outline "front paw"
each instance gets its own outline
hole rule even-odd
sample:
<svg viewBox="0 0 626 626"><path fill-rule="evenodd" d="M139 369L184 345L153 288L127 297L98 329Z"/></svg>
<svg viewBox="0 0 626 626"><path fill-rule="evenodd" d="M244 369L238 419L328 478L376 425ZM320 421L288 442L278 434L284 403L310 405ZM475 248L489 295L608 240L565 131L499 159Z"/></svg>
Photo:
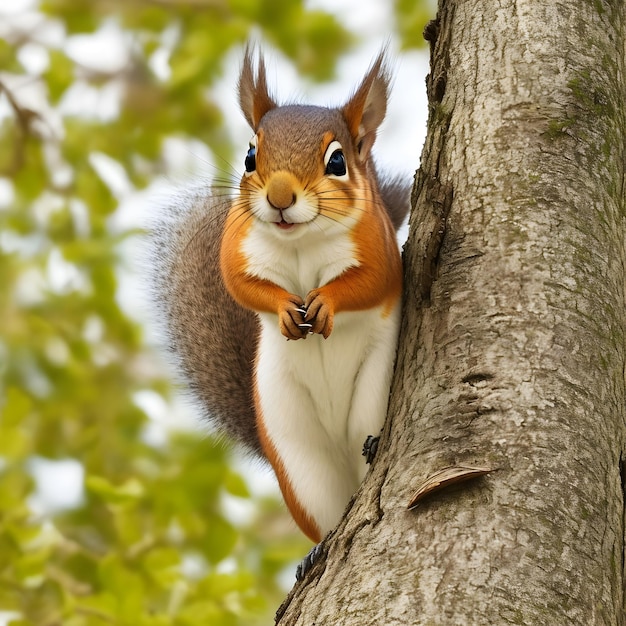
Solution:
<svg viewBox="0 0 626 626"><path fill-rule="evenodd" d="M334 304L331 298L320 289L315 289L309 292L305 300L305 306L307 313L304 321L312 324L311 332L323 335L326 339L331 333L333 328L334 318Z"/></svg>
<svg viewBox="0 0 626 626"><path fill-rule="evenodd" d="M288 339L295 340L306 337L309 328L309 324L303 324L303 318L305 310L304 302L299 296L293 295L281 302L278 308L279 325L280 333Z"/></svg>

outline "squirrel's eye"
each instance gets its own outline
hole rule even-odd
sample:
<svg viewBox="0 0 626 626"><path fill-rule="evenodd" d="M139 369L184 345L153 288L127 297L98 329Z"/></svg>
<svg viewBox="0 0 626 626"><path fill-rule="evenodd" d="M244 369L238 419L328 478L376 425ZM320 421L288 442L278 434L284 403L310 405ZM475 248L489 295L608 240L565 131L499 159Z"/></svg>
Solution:
<svg viewBox="0 0 626 626"><path fill-rule="evenodd" d="M325 172L327 175L340 176L344 176L347 171L346 166L345 157L341 149L336 149L331 155L327 163Z"/></svg>
<svg viewBox="0 0 626 626"><path fill-rule="evenodd" d="M246 172L250 173L256 170L256 147L251 145L245 158L245 168Z"/></svg>

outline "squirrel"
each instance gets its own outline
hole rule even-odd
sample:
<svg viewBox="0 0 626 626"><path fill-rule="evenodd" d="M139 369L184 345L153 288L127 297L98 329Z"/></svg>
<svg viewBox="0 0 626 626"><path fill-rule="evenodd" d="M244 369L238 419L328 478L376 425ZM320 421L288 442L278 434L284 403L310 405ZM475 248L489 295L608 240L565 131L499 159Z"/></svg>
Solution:
<svg viewBox="0 0 626 626"><path fill-rule="evenodd" d="M156 226L152 245L155 264L154 289L172 352L210 420L271 463L288 509L301 530L317 544L337 523L368 470L361 451L366 438L381 431L385 417L398 336L403 268L396 233L409 211L409 181L378 178L371 154L378 127L385 117L390 78L383 49L347 103L339 108L291 104L279 106L268 89L264 61L260 53L254 70L254 52L247 46L238 83L239 105L254 134L245 157L245 171L234 196L216 187L186 192Z"/></svg>

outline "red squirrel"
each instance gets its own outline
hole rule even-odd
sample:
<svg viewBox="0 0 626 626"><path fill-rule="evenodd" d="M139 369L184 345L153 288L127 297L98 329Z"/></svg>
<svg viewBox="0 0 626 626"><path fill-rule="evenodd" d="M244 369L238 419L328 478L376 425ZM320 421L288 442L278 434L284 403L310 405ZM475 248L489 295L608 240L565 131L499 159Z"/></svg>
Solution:
<svg viewBox="0 0 626 626"><path fill-rule="evenodd" d="M188 193L157 229L154 246L157 259L156 289L171 347L209 417L270 461L291 514L304 533L316 543L336 525L368 469L361 452L367 436L379 434L385 417L397 342L402 284L402 262L395 234L408 212L409 182L379 180L370 152L386 112L389 78L383 51L376 59L350 99L340 109L302 105L279 106L268 90L263 59L260 55L255 73L252 52L247 48L239 80L239 100L242 112L254 133L245 158L245 171L233 198L216 189L201 189Z"/></svg>

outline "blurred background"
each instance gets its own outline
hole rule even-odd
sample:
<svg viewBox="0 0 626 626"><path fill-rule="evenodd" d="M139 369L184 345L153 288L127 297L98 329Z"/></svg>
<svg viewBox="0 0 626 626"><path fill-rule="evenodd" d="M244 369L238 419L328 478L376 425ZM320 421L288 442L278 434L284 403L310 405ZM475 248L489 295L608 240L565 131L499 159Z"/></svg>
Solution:
<svg viewBox="0 0 626 626"><path fill-rule="evenodd" d="M344 102L381 46L390 41L395 77L389 111L374 151L384 170L411 176L419 164L427 117L424 82L428 61L421 30L437 9L430 0L309 0L1 0L0 5L0 626L195 625L267 625L293 581L295 565L311 547L285 512L272 476L262 464L212 436L208 426L197 422L193 404L180 390L152 322L141 252L147 223L183 186L240 173L251 134L238 110L235 87L244 44L250 37L265 50L270 85L279 99L338 105Z"/></svg>

